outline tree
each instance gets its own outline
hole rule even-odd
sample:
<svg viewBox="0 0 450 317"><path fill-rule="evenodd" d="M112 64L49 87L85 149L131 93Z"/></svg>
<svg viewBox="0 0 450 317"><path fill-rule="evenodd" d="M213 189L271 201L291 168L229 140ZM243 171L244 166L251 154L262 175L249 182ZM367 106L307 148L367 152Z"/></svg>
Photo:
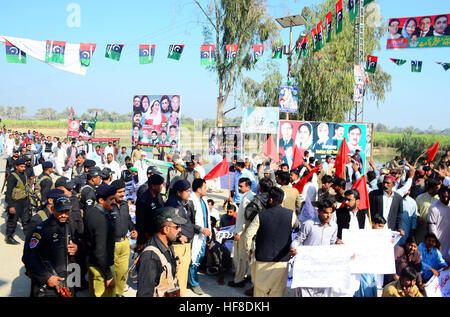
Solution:
<svg viewBox="0 0 450 317"><path fill-rule="evenodd" d="M322 4L303 8L301 15L307 20L308 25L305 33L309 33L309 40L308 47L309 53L307 57L293 57L293 63L291 73L293 86L297 86L299 90L299 112L295 114L290 114L289 118L312 121L322 121L341 122L345 121L345 114L351 110L353 106L354 74L353 46L354 26L348 22L348 13L344 9L343 27L342 32L337 35L335 33L335 8L336 0L325 0ZM268 102L266 106L278 106L278 102L274 102L279 88L278 82L269 79L278 75L272 69L268 69L264 80L259 84L244 85L245 94L249 97L263 95ZM365 96L378 102L384 100L386 91L391 89L391 76L383 71L380 65L377 65L377 70L375 74L368 74L369 81L366 87ZM314 53L310 34L311 28L316 26L320 20L324 20L325 16L331 10L333 14L332 39L319 51ZM365 28L365 54L370 55L376 48L380 48L380 40L386 29L385 24L378 27L366 24ZM274 86L270 87L271 81Z"/></svg>
<svg viewBox="0 0 450 317"><path fill-rule="evenodd" d="M209 12L206 12L198 1L194 0L208 19L212 27L205 27L204 32L205 43L210 41L213 33L215 35L216 53L216 65L209 67L211 71L216 72L218 81L218 95L216 103L216 126L222 126L224 117L224 107L227 101L229 95L236 82L242 79L242 70L251 70L253 66L251 55L251 49L253 44L266 42L270 38L274 38L278 36L279 28L267 13L267 9L263 0L215 0L211 3ZM226 58L223 53L227 44L234 44L240 46L233 61L227 66ZM209 16L214 14L215 18Z"/></svg>
<svg viewBox="0 0 450 317"><path fill-rule="evenodd" d="M56 120L57 118L57 111L54 109L50 107L46 107L48 108L42 108L38 109L35 115L38 119L50 121L48 120Z"/></svg>

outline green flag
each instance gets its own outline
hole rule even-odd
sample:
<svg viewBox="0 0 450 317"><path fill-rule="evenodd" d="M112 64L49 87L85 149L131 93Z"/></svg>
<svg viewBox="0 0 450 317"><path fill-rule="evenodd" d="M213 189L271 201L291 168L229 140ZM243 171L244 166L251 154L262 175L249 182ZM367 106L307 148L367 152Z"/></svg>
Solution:
<svg viewBox="0 0 450 317"><path fill-rule="evenodd" d="M411 61L411 71L414 72L421 72L422 68L422 61Z"/></svg>
<svg viewBox="0 0 450 317"><path fill-rule="evenodd" d="M303 56L306 57L308 56L308 34L306 34L306 35L302 40L301 45L301 49L303 53Z"/></svg>
<svg viewBox="0 0 450 317"><path fill-rule="evenodd" d="M170 45L169 48L168 57L169 59L180 60L182 52L183 52L184 46L185 45Z"/></svg>
<svg viewBox="0 0 450 317"><path fill-rule="evenodd" d="M435 62L440 65L444 68L445 72L446 71L450 68L450 63L440 62Z"/></svg>
<svg viewBox="0 0 450 317"><path fill-rule="evenodd" d="M374 1L375 0L364 0L364 6L365 6Z"/></svg>
<svg viewBox="0 0 450 317"><path fill-rule="evenodd" d="M400 66L406 63L406 60L398 59L396 59L390 58L390 60L397 64L399 66Z"/></svg>
<svg viewBox="0 0 450 317"><path fill-rule="evenodd" d="M336 4L336 34L339 34L342 30L343 12L343 7L342 0L339 0Z"/></svg>
<svg viewBox="0 0 450 317"><path fill-rule="evenodd" d="M349 22L352 23L354 19L355 19L358 14L358 0L348 0L349 19Z"/></svg>
<svg viewBox="0 0 450 317"><path fill-rule="evenodd" d="M118 61L119 61L124 44L109 44L106 46L105 57L108 58L112 59Z"/></svg>
<svg viewBox="0 0 450 317"><path fill-rule="evenodd" d="M276 47L272 52L272 59L281 59L282 57L282 46L280 47Z"/></svg>

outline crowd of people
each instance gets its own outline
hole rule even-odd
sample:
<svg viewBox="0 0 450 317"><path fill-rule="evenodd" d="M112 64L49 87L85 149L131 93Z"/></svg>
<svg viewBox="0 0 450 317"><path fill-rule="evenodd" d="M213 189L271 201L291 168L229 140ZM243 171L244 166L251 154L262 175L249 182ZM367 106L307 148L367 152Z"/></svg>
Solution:
<svg viewBox="0 0 450 317"><path fill-rule="evenodd" d="M153 158L173 163L165 175L145 160L147 153L138 145L131 150L111 142L103 149L96 149L91 140L50 138L37 132L22 133L4 129L1 138L2 151L7 156L5 201L7 214L6 239L7 244L19 244L14 237L19 218L26 237L22 260L31 282L30 297L73 296L84 289L89 289L89 296L104 297L123 296L126 283L132 272L137 274L137 296L185 296L188 286L196 294L203 295L198 276L199 271L218 276L217 283L224 286L226 273L233 274L233 279L227 282L228 287L246 288L245 295L259 297L285 297L287 285L289 261L298 251L297 247L342 244L342 229L357 230L376 229L398 231L402 237L394 247L396 274L381 276L367 274L361 276L358 289L345 296L384 296L407 297L426 296L424 285L432 277L447 269L450 258L450 223L449 218L450 150L435 165L425 160L411 164L398 156L381 168L377 168L371 158L365 170L371 211L357 209L362 194L352 187L362 175L357 152L349 157L344 178L336 177L331 155L323 162L305 154L303 165L291 170L281 158L277 163L262 155L241 158L236 156L228 168L233 177L230 195L221 203L207 197L216 180L204 180L206 172L199 154L172 152L167 153L154 147ZM340 296L333 288L295 288L295 295L304 297ZM80 283L73 285L68 282L70 264L78 264L81 274ZM232 235L224 239L216 238L220 228L234 226ZM33 174L38 165L43 169L40 175ZM134 264L129 268L130 257L135 255ZM316 211L308 214L309 205Z"/></svg>

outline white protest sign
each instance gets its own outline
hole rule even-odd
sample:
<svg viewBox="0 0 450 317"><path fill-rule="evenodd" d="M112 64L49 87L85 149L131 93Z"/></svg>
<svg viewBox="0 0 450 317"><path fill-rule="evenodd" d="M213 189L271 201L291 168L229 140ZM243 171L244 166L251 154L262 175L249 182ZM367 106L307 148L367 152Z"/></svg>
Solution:
<svg viewBox="0 0 450 317"><path fill-rule="evenodd" d="M426 290L427 297L450 297L450 270L446 270L444 271L440 271L440 275L439 277L433 276L427 283L425 287L425 292Z"/></svg>
<svg viewBox="0 0 450 317"><path fill-rule="evenodd" d="M294 259L293 274L291 288L304 287L318 288L331 287L345 288L349 287L350 277L350 271L351 251L346 245L328 245L324 246L301 246L297 248L297 254Z"/></svg>
<svg viewBox="0 0 450 317"><path fill-rule="evenodd" d="M231 226L225 227L220 228L220 231L216 233L216 240L220 243L222 243L222 240L225 239L229 239L233 237L234 236L235 226L235 225Z"/></svg>
<svg viewBox="0 0 450 317"><path fill-rule="evenodd" d="M354 260L351 264L351 273L394 274L396 273L395 267L394 246L392 243L392 234L390 230L353 230L343 229L342 234L342 240L344 244L350 247L355 256Z"/></svg>

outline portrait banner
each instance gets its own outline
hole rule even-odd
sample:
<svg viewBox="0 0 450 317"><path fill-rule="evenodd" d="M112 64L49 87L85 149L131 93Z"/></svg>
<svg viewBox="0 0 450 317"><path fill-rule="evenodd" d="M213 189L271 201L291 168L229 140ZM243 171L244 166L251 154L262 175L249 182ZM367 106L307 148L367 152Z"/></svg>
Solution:
<svg viewBox="0 0 450 317"><path fill-rule="evenodd" d="M298 103L298 97L299 91L297 87L286 86L282 86L280 87L279 96L279 112L297 113L299 104Z"/></svg>
<svg viewBox="0 0 450 317"><path fill-rule="evenodd" d="M143 151L150 151L157 145L169 149L176 149L179 147L181 111L181 99L180 95L170 95L135 95L133 98L132 136L132 145L141 144Z"/></svg>
<svg viewBox="0 0 450 317"><path fill-rule="evenodd" d="M388 32L387 49L414 48L439 47L450 47L450 25L449 27L450 14L441 14L439 15L411 17L397 18L390 18L388 26Z"/></svg>
<svg viewBox="0 0 450 317"><path fill-rule="evenodd" d="M327 155L334 157L338 152L341 142L345 137L348 147L353 155L358 149L362 164L361 172L364 173L366 158L370 154L372 143L372 123L338 123L280 120L279 127L278 153L283 155L282 160L291 167L293 163L293 158L295 147L297 147L298 153L309 152L309 156L324 161Z"/></svg>
<svg viewBox="0 0 450 317"><path fill-rule="evenodd" d="M94 138L95 134L95 122L81 121L80 120L79 131L79 136L83 137L84 138Z"/></svg>
<svg viewBox="0 0 450 317"><path fill-rule="evenodd" d="M253 133L272 134L276 134L278 129L279 113L279 108L273 107L243 107L242 124L242 133Z"/></svg>
<svg viewBox="0 0 450 317"><path fill-rule="evenodd" d="M228 156L232 156L241 154L242 150L242 141L241 128L237 126L232 126L228 127L210 127L209 130L209 143L208 141L210 155L221 154L221 155L225 154Z"/></svg>
<svg viewBox="0 0 450 317"><path fill-rule="evenodd" d="M74 137L79 137L79 134L80 120L68 119L68 125L67 136Z"/></svg>

